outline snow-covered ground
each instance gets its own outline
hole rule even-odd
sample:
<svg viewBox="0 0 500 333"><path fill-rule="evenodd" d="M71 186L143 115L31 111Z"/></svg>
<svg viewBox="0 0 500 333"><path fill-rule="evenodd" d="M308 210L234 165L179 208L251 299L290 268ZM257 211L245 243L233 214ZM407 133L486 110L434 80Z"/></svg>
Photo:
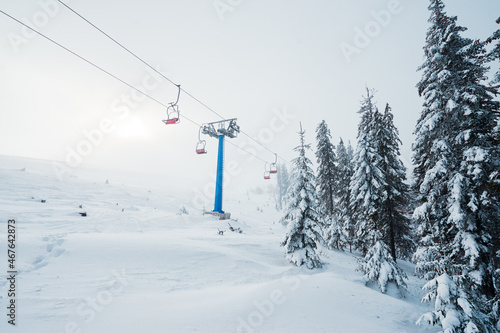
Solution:
<svg viewBox="0 0 500 333"><path fill-rule="evenodd" d="M314 271L289 265L279 244L285 230L278 222L280 216L270 195L247 191L226 195L224 206L232 215L231 224L244 230L242 234L229 231L227 223L203 214L192 193L156 184L150 175L127 174L81 166L74 176L60 181L56 177L49 162L0 156L0 274L1 332L92 332L134 332L302 332L306 333L323 332L438 332L438 328L419 327L414 324L419 316L430 309L430 304L420 304L422 282L413 276L413 264L399 262L409 276L406 298L400 298L393 289L385 295L363 284L354 255L337 251L322 250L326 268ZM17 220L16 258L18 274L17 279L16 328L7 323L8 290L7 271L7 221L10 217ZM183 206L188 214L180 213ZM226 231L219 236L218 229Z"/></svg>

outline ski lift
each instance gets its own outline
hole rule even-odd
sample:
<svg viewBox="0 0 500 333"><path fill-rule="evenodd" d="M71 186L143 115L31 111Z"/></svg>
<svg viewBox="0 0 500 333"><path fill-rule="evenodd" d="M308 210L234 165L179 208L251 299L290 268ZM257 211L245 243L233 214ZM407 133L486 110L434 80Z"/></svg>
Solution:
<svg viewBox="0 0 500 333"><path fill-rule="evenodd" d="M167 125L172 124L176 124L180 122L180 112L177 104L179 100L181 90L180 85L177 85L178 89L178 94L177 99L175 103L170 103L170 104L167 109L167 119L162 121Z"/></svg>
<svg viewBox="0 0 500 333"><path fill-rule="evenodd" d="M275 152L275 162L270 164L270 174L277 174L277 155Z"/></svg>
<svg viewBox="0 0 500 333"><path fill-rule="evenodd" d="M202 154L206 154L207 152L205 148L206 146L206 141L204 140L200 140L197 144L196 149L196 153L200 155Z"/></svg>
<svg viewBox="0 0 500 333"><path fill-rule="evenodd" d="M196 153L199 155L205 154L207 153L206 148L206 141L201 139L201 135L202 127L200 127L199 132L198 138L198 142L196 146Z"/></svg>
<svg viewBox="0 0 500 333"><path fill-rule="evenodd" d="M268 164L266 161L265 165L264 178L265 180L269 180L271 178L270 175L271 174L270 169L267 168L267 164Z"/></svg>

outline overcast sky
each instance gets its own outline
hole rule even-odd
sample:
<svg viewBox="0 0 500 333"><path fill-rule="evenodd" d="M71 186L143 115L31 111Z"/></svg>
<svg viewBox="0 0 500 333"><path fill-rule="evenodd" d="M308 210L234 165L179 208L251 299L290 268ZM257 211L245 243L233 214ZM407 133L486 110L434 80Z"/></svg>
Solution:
<svg viewBox="0 0 500 333"><path fill-rule="evenodd" d="M69 5L224 117L237 118L241 128L287 160L294 158L293 148L298 142L299 120L306 130L306 141L315 143L315 128L322 119L327 121L336 145L340 137L355 144L360 101L366 86L377 90L376 99L380 109L390 102L403 142L403 159L409 169L413 130L422 105L415 86L421 75L415 70L422 63L424 39L428 26L428 1L418 0L317 0L313 1L293 0L160 0L131 1L127 0L71 0ZM187 188L203 188L216 170L216 140L207 138L209 155L197 156L194 151L198 136L198 127L183 118L178 125L164 126L165 108L134 93L126 86L44 39L31 33L5 16L0 15L0 155L11 155L72 162L71 168L81 163L161 174L164 178L179 181ZM83 56L166 104L176 100L176 87L151 72L146 67L54 0L33 0L13 1L1 0L0 8ZM447 0L446 12L458 16L459 24L468 27L467 36L484 39L499 27L494 21L500 16L500 0ZM226 162L230 163L231 187L242 184L263 185L263 161L245 155L229 144L226 148ZM220 119L185 94L181 94L179 105L182 114L199 124ZM233 143L253 152L262 159L271 161L275 158L270 152L254 147L246 136L240 135ZM101 138L97 131L106 131Z"/></svg>

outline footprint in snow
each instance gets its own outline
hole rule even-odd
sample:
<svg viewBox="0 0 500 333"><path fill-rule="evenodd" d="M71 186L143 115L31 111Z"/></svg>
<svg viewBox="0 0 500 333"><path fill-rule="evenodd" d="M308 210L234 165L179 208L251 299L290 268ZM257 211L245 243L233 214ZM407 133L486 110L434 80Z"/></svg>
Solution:
<svg viewBox="0 0 500 333"><path fill-rule="evenodd" d="M60 246L64 243L64 239L62 238L45 237L42 239L46 242L49 242L46 247L47 251L48 252L52 252L52 251L56 246Z"/></svg>
<svg viewBox="0 0 500 333"><path fill-rule="evenodd" d="M36 265L40 263L44 260L45 257L41 256L39 256L31 263L34 265Z"/></svg>
<svg viewBox="0 0 500 333"><path fill-rule="evenodd" d="M60 256L65 252L65 248L59 247L64 243L64 239L59 236L57 237L50 236L46 236L41 239L46 243L46 249L47 255L40 255L35 258L32 263L34 269L27 270L27 272L34 270L37 270L45 266L49 263L48 259L52 257L52 258L56 258Z"/></svg>
<svg viewBox="0 0 500 333"><path fill-rule="evenodd" d="M58 257L64 253L65 251L65 249L61 248L57 248L57 249L52 252L52 253L54 257Z"/></svg>

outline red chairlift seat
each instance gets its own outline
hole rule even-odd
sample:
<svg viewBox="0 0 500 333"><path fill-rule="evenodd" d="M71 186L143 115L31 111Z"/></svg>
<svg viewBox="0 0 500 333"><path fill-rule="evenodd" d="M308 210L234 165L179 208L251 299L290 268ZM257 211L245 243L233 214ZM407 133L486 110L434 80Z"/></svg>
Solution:
<svg viewBox="0 0 500 333"><path fill-rule="evenodd" d="M271 177L270 178L271 171L271 169L270 164L268 169L268 164L269 163L265 162L264 169L264 178L265 180L269 180Z"/></svg>
<svg viewBox="0 0 500 333"><path fill-rule="evenodd" d="M173 118L164 120L162 121L167 125L171 124L175 124L179 123L180 119L177 117Z"/></svg>
<svg viewBox="0 0 500 333"><path fill-rule="evenodd" d="M270 174L277 174L277 167L275 163L272 163L270 166Z"/></svg>

